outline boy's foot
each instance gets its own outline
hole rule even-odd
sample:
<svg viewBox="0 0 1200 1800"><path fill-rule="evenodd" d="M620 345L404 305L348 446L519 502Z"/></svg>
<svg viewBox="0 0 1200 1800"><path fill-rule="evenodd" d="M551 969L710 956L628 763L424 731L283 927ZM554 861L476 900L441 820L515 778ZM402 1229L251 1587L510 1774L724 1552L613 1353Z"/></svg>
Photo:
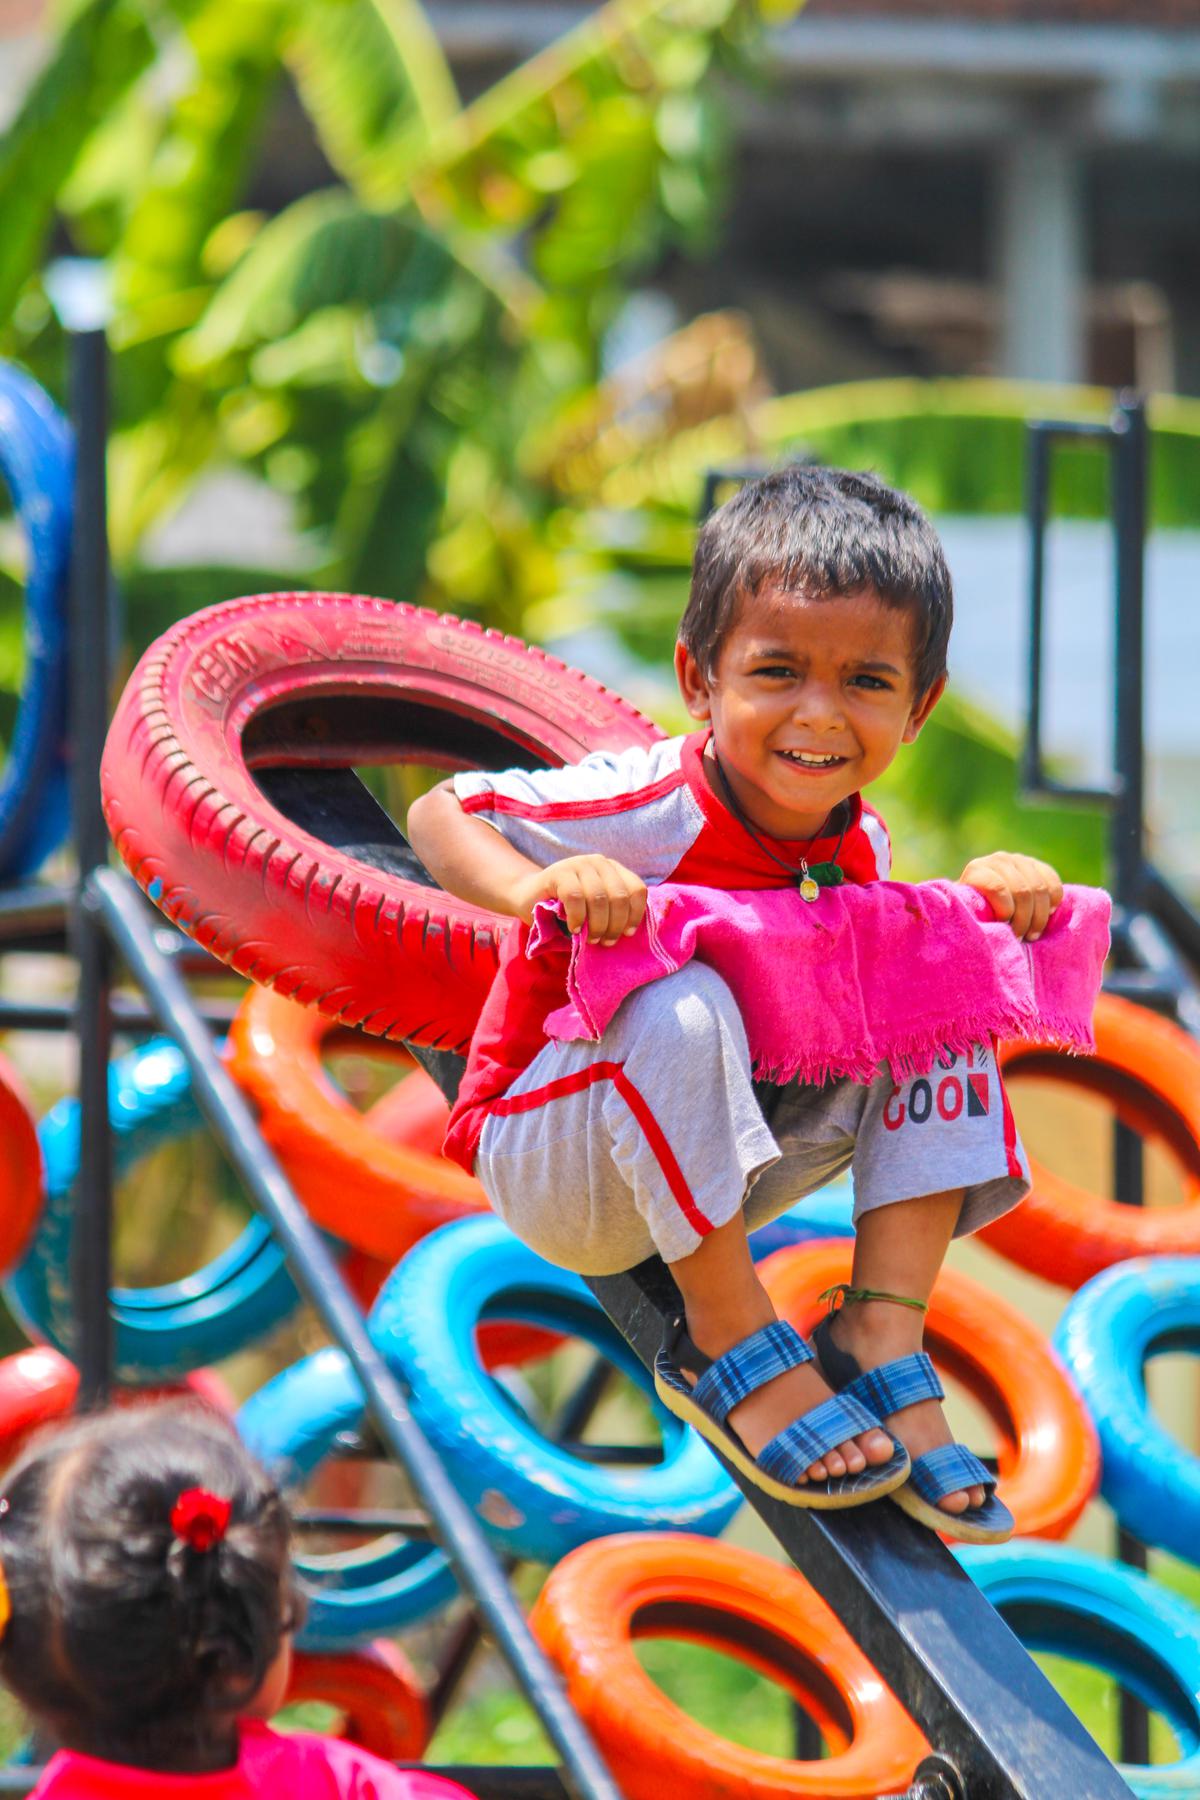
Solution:
<svg viewBox="0 0 1200 1800"><path fill-rule="evenodd" d="M855 1358L864 1372L922 1349L923 1315L887 1302L849 1301L828 1323L835 1345ZM913 1463L927 1451L955 1442L939 1402L927 1399L888 1415L884 1423L908 1451ZM944 1496L937 1504L941 1510L953 1516L983 1506L986 1497L983 1487L973 1486Z"/></svg>
<svg viewBox="0 0 1200 1800"><path fill-rule="evenodd" d="M756 1457L778 1433L832 1396L832 1391L813 1362L775 1377L730 1411L729 1422L751 1455ZM886 1432L872 1429L842 1443L809 1466L798 1482L835 1480L889 1462L897 1451ZM691 1311L687 1316L687 1331L698 1348L713 1360L777 1317L771 1308L762 1316L732 1327L720 1320L697 1319ZM685 1376L694 1386L694 1377Z"/></svg>

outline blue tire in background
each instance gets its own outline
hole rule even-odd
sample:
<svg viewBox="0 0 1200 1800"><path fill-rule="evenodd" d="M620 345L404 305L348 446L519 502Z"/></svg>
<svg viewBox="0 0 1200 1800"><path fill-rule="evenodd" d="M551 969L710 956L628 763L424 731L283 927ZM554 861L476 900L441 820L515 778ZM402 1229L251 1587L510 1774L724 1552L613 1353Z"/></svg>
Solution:
<svg viewBox="0 0 1200 1800"><path fill-rule="evenodd" d="M807 1196L778 1217L750 1233L749 1243L753 1260L757 1263L778 1250L824 1238L854 1237L853 1212L853 1189L849 1176L841 1176Z"/></svg>
<svg viewBox="0 0 1200 1800"><path fill-rule="evenodd" d="M24 635L25 667L19 706L6 766L0 779L0 881L28 875L61 843L69 827L68 774L66 751L68 596L74 454L70 428L39 385L14 366L0 362L0 474L28 544Z"/></svg>
<svg viewBox="0 0 1200 1800"><path fill-rule="evenodd" d="M140 1385L172 1380L233 1353L286 1319L298 1303L297 1291L265 1223L256 1217L247 1224L232 1245L206 1266L175 1282L144 1289L114 1288L111 1295L115 1378L123 1384ZM79 1105L73 1097L56 1104L38 1126L48 1191L45 1208L26 1254L4 1287L15 1316L34 1340L47 1340L70 1356L74 1329L70 1274L76 1208L75 1186L79 1163ZM157 1040L113 1062L109 1072L109 1104L116 1174L122 1175L153 1150L204 1128L182 1054L169 1040Z"/></svg>
<svg viewBox="0 0 1200 1800"><path fill-rule="evenodd" d="M391 1535L364 1548L334 1555L306 1556L300 1547L292 1559L308 1596L308 1615L297 1641L302 1648L329 1650L352 1646L422 1621L445 1606L459 1591L445 1554L433 1543ZM366 1416L362 1390L345 1354L330 1346L279 1373L241 1407L236 1423L245 1443L284 1488L298 1488L335 1449L339 1434L358 1430Z"/></svg>
<svg viewBox="0 0 1200 1800"><path fill-rule="evenodd" d="M550 1564L591 1538L627 1530L681 1530L716 1536L739 1507L741 1495L701 1439L663 1408L652 1391L651 1378L579 1276L551 1265L526 1248L498 1219L480 1216L443 1226L415 1246L388 1278L368 1320L373 1341L409 1392L413 1413L494 1543L518 1556ZM662 1434L663 1462L645 1467L587 1462L548 1441L482 1366L475 1345L475 1327L487 1318L517 1319L583 1338L634 1382L649 1399Z"/></svg>
<svg viewBox="0 0 1200 1800"><path fill-rule="evenodd" d="M1143 1540L1195 1563L1200 1557L1200 1459L1172 1437L1148 1405L1144 1364L1155 1355L1184 1350L1200 1353L1200 1257L1135 1258L1105 1270L1076 1292L1063 1314L1053 1338L1095 1422L1102 1453L1101 1491L1123 1526Z"/></svg>
<svg viewBox="0 0 1200 1800"><path fill-rule="evenodd" d="M993 1547L972 1547L956 1552L964 1567L1028 1649L1069 1657L1105 1671L1136 1697L1165 1717L1180 1741L1181 1760L1163 1765L1121 1765L1121 1775L1142 1800L1194 1800L1200 1793L1200 1611L1139 1572L1080 1551L1029 1541Z"/></svg>

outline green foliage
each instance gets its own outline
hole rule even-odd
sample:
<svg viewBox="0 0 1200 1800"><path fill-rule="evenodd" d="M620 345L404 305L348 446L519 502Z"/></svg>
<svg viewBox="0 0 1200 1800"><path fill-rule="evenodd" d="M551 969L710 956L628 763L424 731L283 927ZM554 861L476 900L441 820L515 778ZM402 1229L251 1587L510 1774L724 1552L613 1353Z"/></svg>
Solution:
<svg viewBox="0 0 1200 1800"><path fill-rule="evenodd" d="M741 414L717 417L595 475L588 499L621 509L649 507L670 518L694 519L707 469L761 460L767 467L802 454L845 467L871 467L936 513L1013 514L1024 510L1025 422L1031 418L1107 419L1113 399L1107 390L971 379L928 381L897 379L834 386L765 401ZM1156 395L1148 407L1151 428L1150 497L1153 522L1161 527L1196 524L1200 486L1200 401ZM1057 512L1077 517L1104 517L1108 510L1108 461L1093 448L1062 447L1054 453L1052 503Z"/></svg>
<svg viewBox="0 0 1200 1800"><path fill-rule="evenodd" d="M0 142L0 213L5 225L0 237L0 323L8 318L26 282L35 272L55 215L59 194L82 150L139 75L152 64L157 50L145 10L136 0L92 0L80 7L61 34L56 51L34 83L23 106Z"/></svg>

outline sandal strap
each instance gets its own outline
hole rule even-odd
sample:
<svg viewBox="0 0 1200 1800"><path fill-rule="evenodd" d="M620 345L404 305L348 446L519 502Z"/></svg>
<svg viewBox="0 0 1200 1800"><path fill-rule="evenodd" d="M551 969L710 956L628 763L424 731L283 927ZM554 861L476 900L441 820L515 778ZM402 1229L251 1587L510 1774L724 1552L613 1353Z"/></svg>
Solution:
<svg viewBox="0 0 1200 1800"><path fill-rule="evenodd" d="M732 1410L769 1381L788 1370L813 1360L813 1352L791 1324L777 1320L761 1328L712 1361L696 1382L693 1392L695 1402L722 1425Z"/></svg>
<svg viewBox="0 0 1200 1800"><path fill-rule="evenodd" d="M791 1483L827 1451L866 1431L878 1428L878 1420L855 1401L844 1396L833 1396L787 1426L766 1445L756 1460L765 1473L784 1483Z"/></svg>
<svg viewBox="0 0 1200 1800"><path fill-rule="evenodd" d="M990 1499L996 1488L996 1478L970 1450L957 1442L928 1451L913 1461L909 1479L919 1496L933 1506L948 1495L977 1485L984 1487L986 1497ZM947 1515L954 1518L971 1517L967 1514Z"/></svg>
<svg viewBox="0 0 1200 1800"><path fill-rule="evenodd" d="M931 1360L925 1352L916 1352L864 1372L840 1391L852 1396L882 1419L910 1405L929 1399L940 1400L944 1398L944 1389Z"/></svg>

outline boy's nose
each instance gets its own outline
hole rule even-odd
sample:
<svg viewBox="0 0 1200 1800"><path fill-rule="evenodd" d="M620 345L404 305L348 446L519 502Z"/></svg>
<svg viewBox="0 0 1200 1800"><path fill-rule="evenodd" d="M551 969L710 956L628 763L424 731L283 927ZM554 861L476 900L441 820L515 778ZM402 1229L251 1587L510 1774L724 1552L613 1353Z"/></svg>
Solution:
<svg viewBox="0 0 1200 1800"><path fill-rule="evenodd" d="M793 720L798 725L807 725L813 729L828 730L839 726L844 722L840 691L834 686L810 681L805 683L793 707Z"/></svg>

